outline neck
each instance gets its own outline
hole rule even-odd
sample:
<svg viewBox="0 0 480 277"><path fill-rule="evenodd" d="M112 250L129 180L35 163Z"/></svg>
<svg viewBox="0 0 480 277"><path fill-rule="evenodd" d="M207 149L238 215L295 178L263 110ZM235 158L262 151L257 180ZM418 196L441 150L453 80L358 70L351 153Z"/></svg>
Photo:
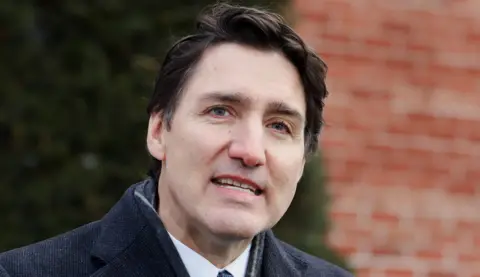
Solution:
<svg viewBox="0 0 480 277"><path fill-rule="evenodd" d="M161 186L159 181L158 189L159 201L157 211L167 231L178 240L188 247L202 256L218 268L224 268L232 262L242 254L248 246L251 240L240 239L231 237L220 237L214 234L204 227L194 218L188 218L178 203L165 186Z"/></svg>

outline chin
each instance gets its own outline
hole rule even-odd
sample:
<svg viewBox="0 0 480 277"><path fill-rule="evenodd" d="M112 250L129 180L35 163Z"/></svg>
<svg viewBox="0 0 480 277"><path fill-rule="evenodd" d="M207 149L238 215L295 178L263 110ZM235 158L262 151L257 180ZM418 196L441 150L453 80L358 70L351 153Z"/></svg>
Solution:
<svg viewBox="0 0 480 277"><path fill-rule="evenodd" d="M243 216L236 216L226 217L222 215L218 217L211 217L208 221L207 225L211 232L217 236L220 237L231 240L241 240L250 239L254 237L254 236L268 228L268 227L264 220L256 219Z"/></svg>

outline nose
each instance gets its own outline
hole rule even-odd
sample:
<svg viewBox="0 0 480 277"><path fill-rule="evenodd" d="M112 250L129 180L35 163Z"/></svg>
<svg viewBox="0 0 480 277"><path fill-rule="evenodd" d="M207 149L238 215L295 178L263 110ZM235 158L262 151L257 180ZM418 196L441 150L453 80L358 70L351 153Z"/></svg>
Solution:
<svg viewBox="0 0 480 277"><path fill-rule="evenodd" d="M232 139L230 146L228 151L230 158L240 160L243 165L247 167L257 167L265 164L265 158L266 160L264 141L263 136L263 132L259 130L261 128L250 128L247 130L243 129L238 131Z"/></svg>

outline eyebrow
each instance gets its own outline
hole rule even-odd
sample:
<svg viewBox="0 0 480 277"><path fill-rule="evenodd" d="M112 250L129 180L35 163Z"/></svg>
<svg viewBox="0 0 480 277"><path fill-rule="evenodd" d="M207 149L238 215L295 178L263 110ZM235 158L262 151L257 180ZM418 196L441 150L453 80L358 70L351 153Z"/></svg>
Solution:
<svg viewBox="0 0 480 277"><path fill-rule="evenodd" d="M205 94L201 97L200 102L216 102L229 103L244 106L248 106L255 102L254 100L247 96L239 92L231 92L216 91ZM304 122L305 120L304 116L296 109L292 107L286 103L281 101L275 101L267 103L267 112L280 115L285 115L291 117L300 122Z"/></svg>
<svg viewBox="0 0 480 277"><path fill-rule="evenodd" d="M283 102L279 102L275 101L269 103L268 106L267 110L275 114L279 114L288 116L293 118L299 122L304 122L304 116L298 111L287 104Z"/></svg>
<svg viewBox="0 0 480 277"><path fill-rule="evenodd" d="M237 104L248 105L252 103L254 101L248 97L238 92L227 92L216 91L205 94L200 99L201 102L219 102Z"/></svg>

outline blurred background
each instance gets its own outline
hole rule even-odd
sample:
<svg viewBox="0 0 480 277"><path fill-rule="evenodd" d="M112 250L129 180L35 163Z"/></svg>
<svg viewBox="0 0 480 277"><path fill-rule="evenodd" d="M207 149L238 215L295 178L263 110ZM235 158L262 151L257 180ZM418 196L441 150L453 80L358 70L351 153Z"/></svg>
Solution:
<svg viewBox="0 0 480 277"><path fill-rule="evenodd" d="M291 208L274 230L281 238L308 252L347 268L359 277L480 277L480 0L293 0L271 1L253 0L233 2L268 7L283 14L300 34L329 65L328 83L330 94L326 104L326 126L322 133L319 154L308 164ZM145 177L150 161L144 143L147 121L146 104L151 93L156 72L166 50L173 41L192 30L195 16L205 5L215 2L204 0L151 1L147 0L63 1L3 0L0 9L0 252L38 241L101 218L129 186Z"/></svg>

